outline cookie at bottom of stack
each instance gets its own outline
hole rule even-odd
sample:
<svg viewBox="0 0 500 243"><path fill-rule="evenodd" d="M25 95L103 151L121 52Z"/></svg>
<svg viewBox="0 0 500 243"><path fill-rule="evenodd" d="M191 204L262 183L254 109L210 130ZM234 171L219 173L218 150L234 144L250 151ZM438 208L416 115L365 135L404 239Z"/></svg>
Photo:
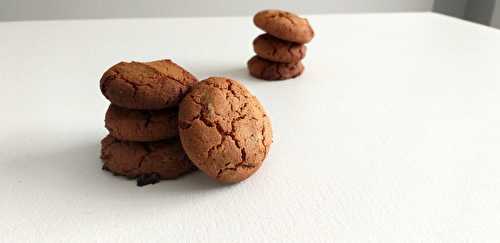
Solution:
<svg viewBox="0 0 500 243"><path fill-rule="evenodd" d="M304 66L300 61L296 63L283 63L273 62L262 58L258 56L253 56L247 63L248 70L251 75L257 78L267 80L283 80L293 78L299 76L304 70Z"/></svg>
<svg viewBox="0 0 500 243"><path fill-rule="evenodd" d="M116 175L121 175L130 178L137 178L137 182L138 186L153 184L163 179L174 179L180 176L196 169L186 155L178 139L174 139L155 142L133 142L121 141L109 135L101 140L101 158L104 162L103 169L107 170Z"/></svg>

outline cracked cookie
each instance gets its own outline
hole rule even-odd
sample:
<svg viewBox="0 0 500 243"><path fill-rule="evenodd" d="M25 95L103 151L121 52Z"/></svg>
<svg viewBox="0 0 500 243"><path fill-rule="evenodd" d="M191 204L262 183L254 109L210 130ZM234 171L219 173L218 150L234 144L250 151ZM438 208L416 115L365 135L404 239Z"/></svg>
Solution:
<svg viewBox="0 0 500 243"><path fill-rule="evenodd" d="M283 80L293 78L299 76L304 71L304 67L300 61L297 63L281 63L269 61L259 57L260 56L254 56L247 62L247 66L250 74L255 77L260 79L269 80Z"/></svg>
<svg viewBox="0 0 500 243"><path fill-rule="evenodd" d="M228 183L233 183L241 181L249 177L260 167L268 152L272 141L272 130L270 120L260 103L240 82L220 77L212 77L198 83L193 88L184 98L180 104L179 111L179 134L186 153L197 167L211 177L221 182Z"/></svg>
<svg viewBox="0 0 500 243"><path fill-rule="evenodd" d="M296 63L305 57L306 51L307 50L305 45L286 41L276 38L271 35L267 34L263 34L254 39L253 44L253 48L256 54L261 57L268 60L276 62L285 63Z"/></svg>
<svg viewBox="0 0 500 243"><path fill-rule="evenodd" d="M194 76L170 60L160 60L149 62L121 62L113 66L104 73L100 81L100 87L104 96L114 104L123 107L131 109L139 109L154 110L177 106L184 95L197 80Z"/></svg>
<svg viewBox="0 0 500 243"><path fill-rule="evenodd" d="M178 112L177 108L171 108L159 110L135 110L124 108L111 104L108 109L105 116L105 126L111 135L119 140L145 142L162 140L172 138L178 136Z"/></svg>
<svg viewBox="0 0 500 243"><path fill-rule="evenodd" d="M101 142L101 158L104 162L103 169L108 170L116 175L121 175L130 178L137 178L137 182L139 186L147 184L153 184L162 179L174 179L195 169L194 165L191 163L183 150L179 140L175 139L156 142L132 142L120 141L108 134Z"/></svg>
<svg viewBox="0 0 500 243"><path fill-rule="evenodd" d="M303 44L310 42L314 36L314 32L309 23L307 19L298 16L292 13L286 11L278 10L264 10L259 12L254 16L253 20L255 25L264 31L280 39L298 43Z"/></svg>

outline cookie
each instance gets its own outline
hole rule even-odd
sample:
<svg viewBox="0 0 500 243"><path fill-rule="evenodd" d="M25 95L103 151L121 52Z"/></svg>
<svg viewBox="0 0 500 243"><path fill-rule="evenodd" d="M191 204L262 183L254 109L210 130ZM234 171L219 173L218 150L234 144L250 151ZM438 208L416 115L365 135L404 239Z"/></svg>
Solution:
<svg viewBox="0 0 500 243"><path fill-rule="evenodd" d="M309 23L307 19L298 16L292 13L286 11L278 10L265 10L259 12L255 15L253 20L255 25L264 31L280 39L303 44L311 41L314 36L314 32Z"/></svg>
<svg viewBox="0 0 500 243"><path fill-rule="evenodd" d="M266 156L272 142L272 130L270 121L259 101L238 81L220 77L211 77L195 85L182 101L179 107L179 133L182 144L188 156L198 168L214 179L226 183L234 183L244 180L258 170Z"/></svg>
<svg viewBox="0 0 500 243"><path fill-rule="evenodd" d="M256 54L261 57L268 60L276 62L285 63L296 63L305 57L306 51L307 50L305 45L287 41L283 41L268 34L263 34L254 39L253 43L253 47Z"/></svg>
<svg viewBox="0 0 500 243"><path fill-rule="evenodd" d="M250 74L255 77L260 79L269 80L283 80L293 78L299 76L304 71L304 67L300 61L297 63L281 63L269 61L264 59L257 56L253 56L247 63L247 66Z"/></svg>
<svg viewBox="0 0 500 243"><path fill-rule="evenodd" d="M177 108L171 108L159 110L135 110L124 108L111 104L108 108L105 117L105 126L112 136L120 140L145 142L163 140L175 137L178 135L178 114Z"/></svg>
<svg viewBox="0 0 500 243"><path fill-rule="evenodd" d="M157 142L129 142L121 141L109 135L101 141L101 158L104 163L103 168L117 175L121 175L130 178L137 178L138 185L153 184L162 179L175 179L182 175L195 169L193 165L189 160L182 148L179 140L174 139Z"/></svg>
<svg viewBox="0 0 500 243"><path fill-rule="evenodd" d="M149 62L121 62L113 66L104 73L100 81L100 87L104 96L114 104L125 108L136 109L154 110L177 106L184 95L197 80L194 76L170 60L161 60Z"/></svg>

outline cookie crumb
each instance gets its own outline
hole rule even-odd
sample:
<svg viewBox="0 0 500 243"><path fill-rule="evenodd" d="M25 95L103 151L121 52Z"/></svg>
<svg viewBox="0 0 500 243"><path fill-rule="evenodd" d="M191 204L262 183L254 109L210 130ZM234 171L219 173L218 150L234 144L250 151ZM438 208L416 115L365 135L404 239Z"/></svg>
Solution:
<svg viewBox="0 0 500 243"><path fill-rule="evenodd" d="M159 182L161 180L160 176L156 173L152 173L148 174L144 174L137 177L137 186L141 187L147 185L151 184L155 184Z"/></svg>

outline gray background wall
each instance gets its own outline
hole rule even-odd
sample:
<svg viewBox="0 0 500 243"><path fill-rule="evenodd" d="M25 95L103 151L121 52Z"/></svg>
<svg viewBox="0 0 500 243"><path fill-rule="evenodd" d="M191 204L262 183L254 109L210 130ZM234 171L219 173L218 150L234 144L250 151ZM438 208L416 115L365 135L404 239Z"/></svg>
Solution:
<svg viewBox="0 0 500 243"><path fill-rule="evenodd" d="M471 21L487 25L490 25L495 8L496 2L500 2L500 1L496 0L435 0L434 3L433 10L441 13Z"/></svg>
<svg viewBox="0 0 500 243"><path fill-rule="evenodd" d="M497 28L500 28L500 1L497 1L496 5L495 6L491 23L491 25Z"/></svg>
<svg viewBox="0 0 500 243"><path fill-rule="evenodd" d="M434 0L433 10L444 14L461 18L464 16L465 12L465 8L467 4L468 0Z"/></svg>
<svg viewBox="0 0 500 243"><path fill-rule="evenodd" d="M398 11L431 11L433 4L433 0L303 0L299 1L295 0L142 0L34 0L0 0L0 20L18 20L84 18L108 18L141 17L163 17L186 16L215 16L238 15L251 15L259 10L267 8L283 8L303 14L348 12L375 12Z"/></svg>
<svg viewBox="0 0 500 243"><path fill-rule="evenodd" d="M0 21L37 20L60 19L113 18L148 17L177 17L200 16L228 16L251 15L259 10L269 8L279 8L286 9L303 14L358 12L391 12L414 11L433 11L468 20L500 28L500 0L300 0L172 0L33 0L0 0Z"/></svg>

